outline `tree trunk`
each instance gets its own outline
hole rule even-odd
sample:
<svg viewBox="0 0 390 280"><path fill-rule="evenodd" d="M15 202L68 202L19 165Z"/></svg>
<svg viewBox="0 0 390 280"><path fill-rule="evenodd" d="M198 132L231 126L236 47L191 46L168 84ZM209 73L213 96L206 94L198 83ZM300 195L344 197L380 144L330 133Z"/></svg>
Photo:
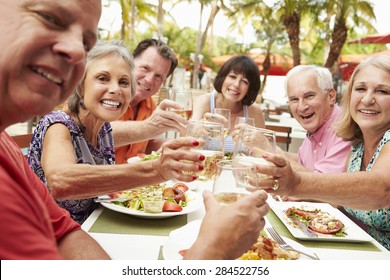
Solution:
<svg viewBox="0 0 390 280"><path fill-rule="evenodd" d="M200 64L199 57L204 46L207 38L208 30L213 23L216 16L220 9L221 8L217 5L217 1L212 1L211 6L212 4L212 9L204 32L202 32L202 21L203 9L204 7L202 3L201 5L200 20L198 31L198 36L195 54L194 62L194 66L192 78L192 88L199 88L199 80L198 76L200 69Z"/></svg>
<svg viewBox="0 0 390 280"><path fill-rule="evenodd" d="M348 30L346 26L345 21L341 20L336 22L334 28L332 36L332 40L329 51L328 56L328 57L324 66L330 69L331 69L334 64L337 60L341 52L342 48L346 41L347 37Z"/></svg>
<svg viewBox="0 0 390 280"><path fill-rule="evenodd" d="M261 84L260 93L261 95L265 87L269 70L271 68L271 64L270 53L268 49L267 52L267 53L265 58L263 62L263 80Z"/></svg>
<svg viewBox="0 0 390 280"><path fill-rule="evenodd" d="M131 3L131 13L129 33L129 38L126 38L126 41L129 42L133 41L134 40L135 26L135 21L137 10L136 4L136 0L132 0Z"/></svg>
<svg viewBox="0 0 390 280"><path fill-rule="evenodd" d="M204 7L202 3L201 2L200 15L198 31L198 35L195 53L194 58L193 74L192 76L191 87L197 89L198 87L198 76L200 65L199 56L201 52L202 29L202 25L203 7Z"/></svg>
<svg viewBox="0 0 390 280"><path fill-rule="evenodd" d="M204 46L206 41L209 28L212 26L215 18L220 9L220 7L218 6L216 1L214 1L210 4L212 5L212 9L205 29L202 35L201 39L200 50L202 50Z"/></svg>
<svg viewBox="0 0 390 280"><path fill-rule="evenodd" d="M288 34L290 44L292 51L293 60L294 66L300 65L300 52L299 45L300 23L300 16L298 13L294 12L294 13L288 16L285 15L283 22L284 25Z"/></svg>
<svg viewBox="0 0 390 280"><path fill-rule="evenodd" d="M164 13L163 4L164 0L159 0L158 5L157 23L157 35L160 40L163 38L163 27Z"/></svg>

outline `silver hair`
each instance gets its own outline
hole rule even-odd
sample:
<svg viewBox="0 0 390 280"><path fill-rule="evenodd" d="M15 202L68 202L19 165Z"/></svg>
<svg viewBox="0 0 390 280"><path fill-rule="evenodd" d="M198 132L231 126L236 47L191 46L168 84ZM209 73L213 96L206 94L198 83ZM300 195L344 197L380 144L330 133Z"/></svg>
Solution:
<svg viewBox="0 0 390 280"><path fill-rule="evenodd" d="M333 84L332 75L328 68L323 67L315 65L299 65L293 68L287 73L284 85L285 91L287 95L287 85L290 78L297 73L305 71L310 71L314 73L316 75L317 79L317 84L320 89L326 94L328 90L333 88Z"/></svg>
<svg viewBox="0 0 390 280"><path fill-rule="evenodd" d="M110 41L101 41L96 44L89 52L87 56L86 63L86 70L82 79L79 83L74 93L68 98L67 102L69 110L73 113L78 115L80 110L79 109L82 104L84 93L84 82L89 65L93 60L99 59L108 55L115 54L124 59L124 60L129 66L131 73L131 80L130 84L132 97L134 97L136 86L135 77L133 73L135 68L133 56L129 49L124 45L123 41L117 40Z"/></svg>

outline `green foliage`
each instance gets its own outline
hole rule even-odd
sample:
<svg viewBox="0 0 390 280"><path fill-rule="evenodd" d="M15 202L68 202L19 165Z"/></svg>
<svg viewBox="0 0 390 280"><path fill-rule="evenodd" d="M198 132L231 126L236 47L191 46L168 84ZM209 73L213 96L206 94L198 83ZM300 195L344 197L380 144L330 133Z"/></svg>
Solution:
<svg viewBox="0 0 390 280"><path fill-rule="evenodd" d="M372 23L374 16L372 4L368 1L360 0L277 0L272 7L267 7L264 0L235 0L227 1L215 0L221 8L221 13L228 17L231 24L226 36L220 37L216 36L212 38L209 36L202 51L204 58L203 62L213 68L218 69L212 62L211 57L234 53L246 53L253 48L258 48L266 50L270 47L270 52L283 53L291 56L292 52L288 42L287 33L282 23L285 16L295 12L300 12L300 24L299 45L302 63L310 63L323 65L326 59L332 36L334 20L336 16L344 18L348 29L347 41L375 33ZM126 9L126 13L120 16L128 23L123 26L128 27L131 19L135 19L134 36L128 43L130 49L134 49L137 43L144 38L155 36L157 29L157 1L148 0L142 1L120 0L121 5ZM165 11L163 36L167 38L169 44L179 56L179 65L187 67L191 63L189 59L190 54L195 52L198 35L197 30L189 28L180 29L169 13L169 9ZM357 53L371 53L386 49L384 45L358 44L349 44L345 43L341 52L346 54ZM250 45L236 44L238 40L230 35L234 32L239 35L244 24L251 24L256 31L256 41ZM115 32L111 31L101 39L119 39L124 35L122 31ZM164 0L164 8L169 7L181 1L173 0ZM131 3L136 3L137 7L135 16L131 14ZM206 7L214 0L201 1ZM146 25L146 28L139 28Z"/></svg>

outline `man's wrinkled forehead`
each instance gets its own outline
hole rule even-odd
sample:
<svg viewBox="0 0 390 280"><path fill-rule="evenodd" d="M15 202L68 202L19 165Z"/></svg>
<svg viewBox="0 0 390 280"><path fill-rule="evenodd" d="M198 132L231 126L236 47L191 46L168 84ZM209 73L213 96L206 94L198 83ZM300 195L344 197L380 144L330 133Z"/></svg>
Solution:
<svg viewBox="0 0 390 280"><path fill-rule="evenodd" d="M70 22L78 21L82 22L82 18L80 14L74 14L77 12L83 13L83 11L88 10L89 12L89 21L93 23L95 19L98 24L100 19L102 10L102 5L100 0L82 0L84 1L74 0L61 1L55 0L20 0L19 3L20 8L23 8L22 11L32 11L41 9L45 8L46 9L56 11L60 14L64 16ZM86 31L87 35L91 39L95 38L95 42L97 39L97 31L98 27L94 24L90 29ZM1 1L8 1L6 0L0 0Z"/></svg>

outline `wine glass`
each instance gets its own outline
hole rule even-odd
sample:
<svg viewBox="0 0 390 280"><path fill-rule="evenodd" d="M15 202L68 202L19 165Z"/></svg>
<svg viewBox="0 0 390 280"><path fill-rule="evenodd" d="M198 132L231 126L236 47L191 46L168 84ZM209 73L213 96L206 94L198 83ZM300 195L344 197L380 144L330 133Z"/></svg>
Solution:
<svg viewBox="0 0 390 280"><path fill-rule="evenodd" d="M219 119L213 119L213 121L223 124L224 128L224 137L226 138L228 135L230 131L231 121L231 113L230 109L220 108L213 108L211 112L211 113L216 114L217 114L224 117L227 120Z"/></svg>
<svg viewBox="0 0 390 280"><path fill-rule="evenodd" d="M253 183L257 179L255 171L255 164L251 162L247 161L239 160L223 160L217 163L217 172L214 179L213 190L213 194L216 199L221 205L225 205L233 203L239 199L246 196L250 193L246 188L251 187Z"/></svg>
<svg viewBox="0 0 390 280"><path fill-rule="evenodd" d="M239 135L239 131L244 127L248 125L251 126L255 126L254 122L254 118L241 117L237 117L235 121L234 128L233 127L232 133L233 141L235 142L239 141L237 139Z"/></svg>
<svg viewBox="0 0 390 280"><path fill-rule="evenodd" d="M267 152L276 153L276 135L274 131L266 129L254 127L255 126L246 126L240 129L239 138L235 145L233 153L233 159L243 159L258 164L263 164L270 165L271 163L262 158L263 154Z"/></svg>
<svg viewBox="0 0 390 280"><path fill-rule="evenodd" d="M188 120L192 117L193 107L193 98L192 93L190 90L184 89L172 89L169 93L169 99L176 102L177 103L181 106L181 109L176 109L170 108L170 111L174 112L178 114L187 120Z"/></svg>
<svg viewBox="0 0 390 280"><path fill-rule="evenodd" d="M216 166L217 162L223 159L224 153L224 132L223 125L218 123L211 122L199 120L190 120L186 128L185 135L193 137L198 139L200 143L199 148L193 149L205 156L204 169L198 173L198 179L206 181L213 179L213 178L216 173Z"/></svg>
<svg viewBox="0 0 390 280"><path fill-rule="evenodd" d="M235 126L239 124L246 124L251 126L255 126L254 119L255 118L240 117L236 117L235 124Z"/></svg>

